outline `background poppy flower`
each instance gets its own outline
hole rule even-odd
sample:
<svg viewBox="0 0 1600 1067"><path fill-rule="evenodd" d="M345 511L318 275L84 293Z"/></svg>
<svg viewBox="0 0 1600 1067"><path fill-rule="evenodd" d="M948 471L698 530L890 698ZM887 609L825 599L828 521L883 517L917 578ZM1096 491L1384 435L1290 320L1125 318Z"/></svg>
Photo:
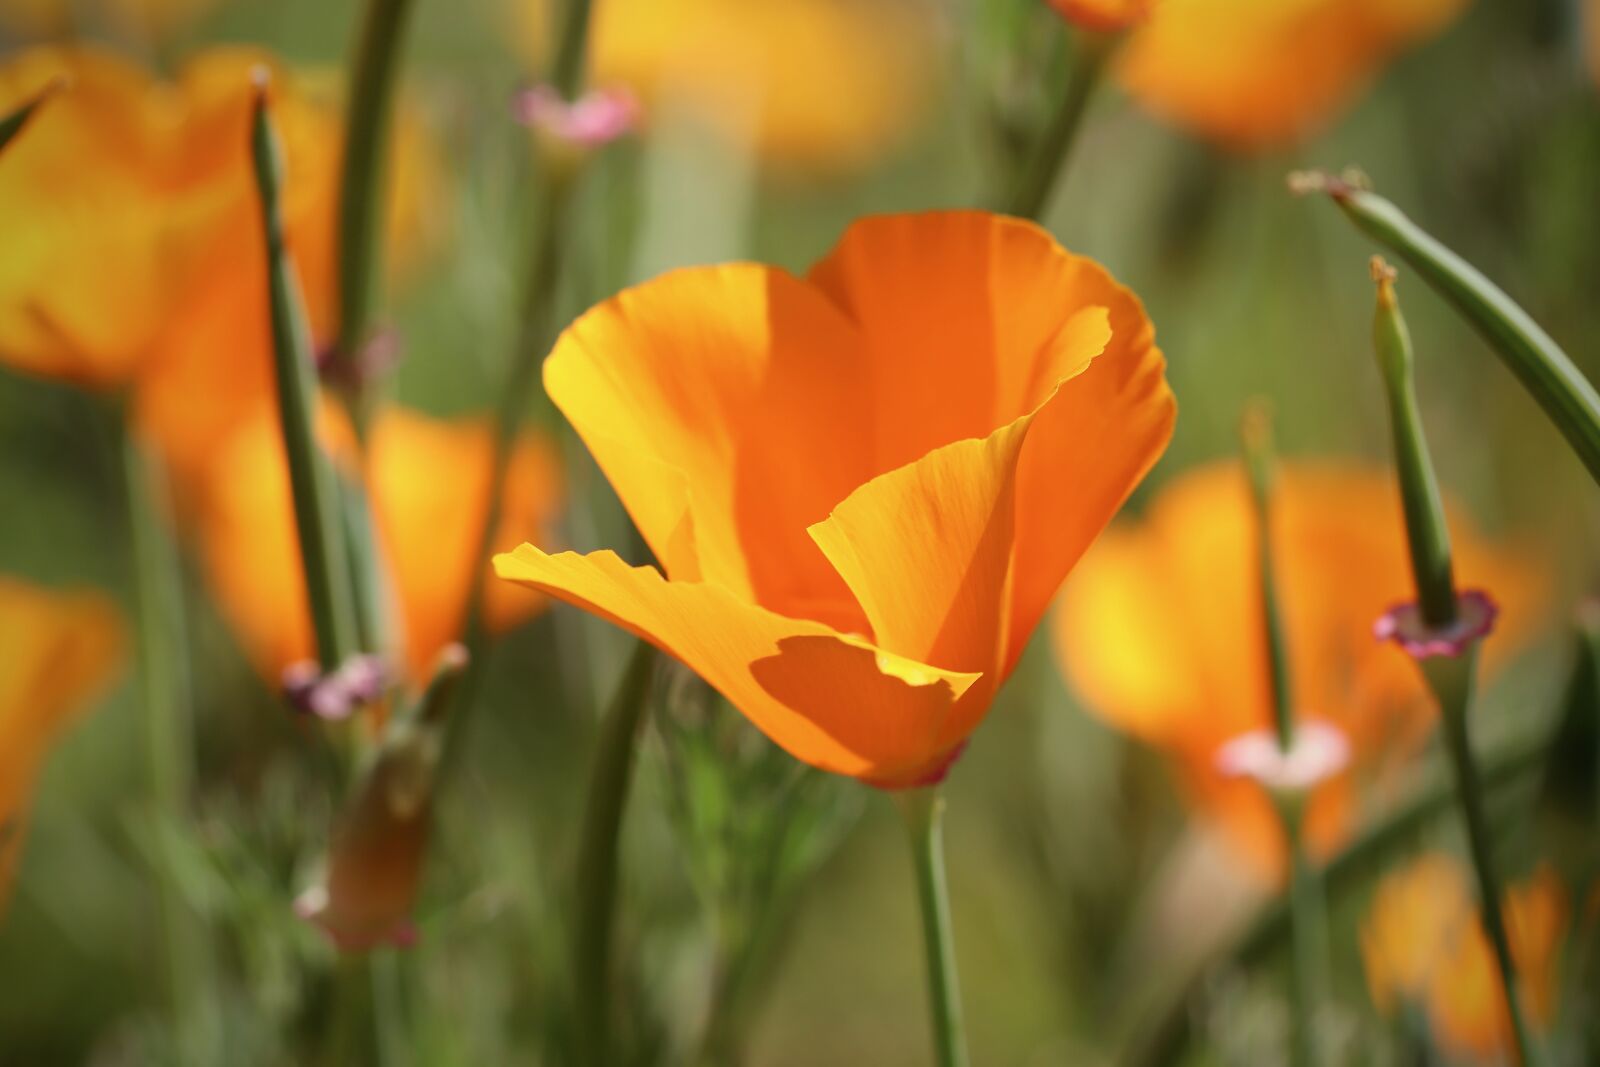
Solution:
<svg viewBox="0 0 1600 1067"><path fill-rule="evenodd" d="M1043 229L977 211L877 217L857 222L804 279L754 263L675 271L595 307L564 333L545 367L546 389L583 438L664 568L630 567L610 552L550 556L529 545L495 560L500 576L549 592L609 619L685 661L788 752L817 767L887 785L906 785L942 771L985 713L1063 577L1163 450L1176 411L1142 306L1095 263L1063 251Z"/></svg>
<svg viewBox="0 0 1600 1067"><path fill-rule="evenodd" d="M0 907L11 883L23 834L23 819L31 787L53 737L105 687L122 657L124 637L121 619L107 597L93 593L48 591L13 578L0 576L0 695Z"/></svg>
<svg viewBox="0 0 1600 1067"><path fill-rule="evenodd" d="M400 408L381 410L372 427L366 475L382 559L387 568L404 665L413 681L426 682L439 651L459 636L474 571L479 533L489 505L492 447L490 426L475 422L443 422ZM216 459L195 510L195 533L207 580L250 658L275 685L285 666L312 657L314 645L302 581L287 468L275 414L268 408L242 427ZM529 432L515 448L497 544L546 535L561 505L560 468L549 444ZM505 628L541 610L542 598L494 582L488 586L485 615L492 627ZM347 432L331 414L323 438L334 440L346 466L354 462Z"/></svg>
<svg viewBox="0 0 1600 1067"><path fill-rule="evenodd" d="M1054 621L1055 651L1067 678L1093 715L1173 755L1189 795L1261 869L1274 870L1282 862L1281 830L1269 800L1253 782L1226 779L1216 768L1216 752L1225 741L1273 722L1268 665L1261 635L1254 514L1242 468L1229 462L1196 469L1165 486L1141 520L1108 530L1068 583ZM1411 577L1398 496L1390 473L1378 468L1288 460L1276 480L1273 521L1280 603L1297 715L1331 722L1351 739L1352 767L1316 790L1307 816L1311 845L1324 854L1343 839L1356 813L1356 781L1372 785L1414 755L1431 732L1435 712L1412 662L1391 645L1374 640L1372 626L1385 609L1411 596ZM1542 599L1541 572L1528 558L1483 540L1454 508L1452 524L1462 585L1487 589L1503 608L1500 626L1485 650L1491 670L1537 625Z"/></svg>
<svg viewBox="0 0 1600 1067"><path fill-rule="evenodd" d="M97 49L38 48L24 52L0 68L0 108L9 111L56 79L71 79L9 147L0 174L0 196L10 215L5 256L0 257L0 360L22 371L102 387L127 384L136 374L158 335L186 298L228 208L229 183L214 162L196 156L186 136L183 98L173 87L156 82L138 68Z"/></svg>
<svg viewBox="0 0 1600 1067"><path fill-rule="evenodd" d="M265 262L247 138L252 70L264 65L274 70L275 109L290 175L285 202L286 224L315 337L324 343L333 336L335 210L341 130L339 108L315 80L286 75L267 52L249 48L216 48L194 57L176 83L160 83L133 66L96 49L30 49L0 71L0 110L14 107L60 75L71 79L10 147L0 174L0 195L16 214L0 269L0 359L21 370L100 388L139 384L139 422L178 464L216 448L218 433L239 420L244 404L271 403L271 335L266 312ZM431 147L413 118L398 123L391 232L395 260L407 262L422 242L437 185Z"/></svg>
<svg viewBox="0 0 1600 1067"><path fill-rule="evenodd" d="M1451 1055L1483 1062L1495 1059L1509 1048L1509 1029L1499 977L1466 874L1452 856L1430 852L1382 878L1361 929L1361 954L1373 1002L1384 1015L1394 1015L1404 1002L1424 1008L1435 1040ZM1528 1016L1537 1026L1548 1027L1555 1017L1559 987L1561 945L1567 930L1569 907L1565 888L1551 866L1543 865L1526 881L1506 890L1504 909L1512 953L1517 963Z"/></svg>
<svg viewBox="0 0 1600 1067"><path fill-rule="evenodd" d="M776 163L827 170L857 166L875 159L907 132L928 99L938 50L938 12L927 0L659 0L608 0L596 5L591 44L592 83L627 85L649 110L681 108L739 142L750 140L759 154ZM548 0L513 0L522 48L529 60L542 66L552 37Z"/></svg>
<svg viewBox="0 0 1600 1067"><path fill-rule="evenodd" d="M1162 0L1129 40L1117 68L1125 89L1148 110L1195 134L1237 148L1259 148L1290 142L1317 131L1328 122L1395 53L1441 30L1465 7L1466 0Z"/></svg>
<svg viewBox="0 0 1600 1067"><path fill-rule="evenodd" d="M159 334L135 400L139 429L161 449L185 492L235 426L275 403L265 252L247 149L252 70L266 64L273 72L273 119L282 146L288 178L283 203L286 237L295 265L314 346L320 352L333 342L337 329L337 203L343 131L338 85L330 73L284 71L263 51L244 48L216 48L200 54L186 66L181 83L188 100L196 152L217 152L239 185L227 218L222 219L202 275ZM435 205L442 194L435 144L413 108L399 108L392 145L385 245L391 275L400 276L412 269L437 236Z"/></svg>

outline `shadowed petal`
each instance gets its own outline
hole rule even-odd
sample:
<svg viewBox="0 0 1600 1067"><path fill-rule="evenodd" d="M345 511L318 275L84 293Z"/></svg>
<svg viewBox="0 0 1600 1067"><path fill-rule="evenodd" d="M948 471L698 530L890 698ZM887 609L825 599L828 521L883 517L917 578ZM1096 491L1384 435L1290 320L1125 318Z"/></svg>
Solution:
<svg viewBox="0 0 1600 1067"><path fill-rule="evenodd" d="M787 618L739 600L722 587L708 582L665 581L653 567L630 567L611 552L548 555L528 544L494 559L498 576L548 592L613 622L675 656L713 685L772 739L800 760L826 770L891 785L930 771L947 752L938 744L951 709L978 679L978 674L941 670L889 652L815 622Z"/></svg>

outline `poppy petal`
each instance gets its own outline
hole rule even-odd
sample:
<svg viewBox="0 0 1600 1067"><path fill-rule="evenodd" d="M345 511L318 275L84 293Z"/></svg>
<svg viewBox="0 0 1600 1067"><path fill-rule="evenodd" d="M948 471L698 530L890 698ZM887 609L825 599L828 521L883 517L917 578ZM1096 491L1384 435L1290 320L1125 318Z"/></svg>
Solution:
<svg viewBox="0 0 1600 1067"><path fill-rule="evenodd" d="M783 613L833 617L810 601L835 601L847 614L853 610L848 594L804 531L871 473L866 468L870 425L861 393L837 387L860 376L860 339L850 323L811 287L781 271L751 264L678 270L623 293L588 312L563 334L545 366L546 390L583 439L671 578L702 578Z"/></svg>
<svg viewBox="0 0 1600 1067"><path fill-rule="evenodd" d="M807 277L856 323L865 339L866 359L854 372L870 395L875 427L873 475L899 468L950 442L984 437L1038 407L1062 379L1083 371L1110 339L1102 315L1084 313L1104 305L1099 287L1085 290L1078 282L1094 264L1065 252L1045 230L1029 222L972 210L872 216L854 223Z"/></svg>
<svg viewBox="0 0 1600 1067"><path fill-rule="evenodd" d="M494 560L498 576L551 594L610 621L678 658L724 695L774 741L802 761L829 771L887 783L908 780L927 770L930 756L944 754L932 740L941 736L953 708L980 675L944 670L895 654L812 621L791 619L743 601L713 582L666 581L654 567L632 567L611 552L547 554L528 544Z"/></svg>

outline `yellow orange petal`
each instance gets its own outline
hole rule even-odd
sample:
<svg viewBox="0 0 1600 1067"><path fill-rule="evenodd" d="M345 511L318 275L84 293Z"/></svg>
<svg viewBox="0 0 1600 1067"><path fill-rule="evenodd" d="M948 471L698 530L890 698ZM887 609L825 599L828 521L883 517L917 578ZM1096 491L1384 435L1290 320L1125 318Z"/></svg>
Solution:
<svg viewBox="0 0 1600 1067"><path fill-rule="evenodd" d="M1007 674L1065 575L1166 446L1176 413L1150 323L1136 298L1091 260L1066 252L1044 230L1030 223L979 212L954 211L868 218L855 223L808 276L856 322L866 340L876 473L897 469L952 441L981 438L1042 406L1016 473L1015 591L1005 629L1003 672ZM1063 380L1058 397L1045 402Z"/></svg>
<svg viewBox="0 0 1600 1067"><path fill-rule="evenodd" d="M815 617L859 615L847 591L804 531L865 478L870 427L864 394L839 387L861 374L860 341L848 322L815 290L784 272L748 264L674 272L615 297L587 313L562 335L545 366L546 391L583 438L670 577L704 579L780 612Z"/></svg>
<svg viewBox="0 0 1600 1067"><path fill-rule="evenodd" d="M979 676L917 663L812 621L787 618L742 600L714 582L665 581L653 567L630 567L611 552L548 555L527 544L494 560L499 577L550 593L609 620L677 657L716 688L778 744L803 761L829 771L891 784L906 782L934 770L949 753L939 746L947 717Z"/></svg>
<svg viewBox="0 0 1600 1067"><path fill-rule="evenodd" d="M342 128L338 91L317 72L290 72L277 66L270 55L254 48L224 47L201 52L185 67L180 85L186 102L190 167L222 171L239 189L233 208L221 224L202 277L190 286L180 313L172 315L155 341L136 398L140 430L155 442L177 476L179 490L188 491L234 428L274 402L271 338L263 238L246 154L236 148L247 141L252 69L264 65L274 73L273 120L282 145L288 178L283 205L286 240L304 300L314 345L320 348L333 343L336 327L335 235ZM412 108L398 109L390 166L393 182L386 223L390 267L398 271L419 258L428 241L430 210L438 188L434 149Z"/></svg>
<svg viewBox="0 0 1600 1067"><path fill-rule="evenodd" d="M9 110L59 76L71 78L9 147L0 175L0 197L15 223L8 228L6 255L0 258L0 352L7 363L24 371L94 386L123 385L136 373L156 334L178 304L211 240L223 204L202 179L187 170L176 123L179 107L168 91L132 66L94 49L33 49L0 66L0 109Z"/></svg>
<svg viewBox="0 0 1600 1067"><path fill-rule="evenodd" d="M1291 142L1323 127L1398 49L1438 29L1463 8L1465 0L1162 0L1128 43L1118 66L1125 88L1149 110L1197 134L1236 148L1258 148Z"/></svg>
<svg viewBox="0 0 1600 1067"><path fill-rule="evenodd" d="M413 681L425 681L441 648L461 636L481 527L489 507L491 451L490 427L481 423L448 423L397 408L381 411L373 423L367 475L384 579L389 582L397 614L389 621L402 638L401 656ZM312 629L304 588L287 468L275 413L265 409L235 432L211 469L193 513L205 573L223 612L257 669L274 685L286 666L313 654ZM523 537L545 538L560 506L562 492L558 466L548 442L529 433L515 447L497 543L510 544ZM543 607L539 597L492 582L486 590L485 615L494 629L512 625ZM326 412L319 433L346 460L352 452L343 425Z"/></svg>
<svg viewBox="0 0 1600 1067"><path fill-rule="evenodd" d="M389 409L376 420L372 430L369 487L383 552L390 567L404 622L404 655L413 679L426 679L440 650L464 632L466 606L473 581L479 534L490 506L492 445L491 428L485 423L446 423L400 409ZM509 547L529 538L547 544L563 494L558 462L547 440L529 434L518 443L507 476L504 509L493 543ZM486 586L486 615L494 629L503 629L531 615L543 606L542 598L493 580Z"/></svg>
<svg viewBox="0 0 1600 1067"><path fill-rule="evenodd" d="M11 880L22 836L24 811L37 771L53 737L106 684L122 655L124 636L121 620L113 605L100 594L51 592L12 578L0 577L0 704L0 905Z"/></svg>

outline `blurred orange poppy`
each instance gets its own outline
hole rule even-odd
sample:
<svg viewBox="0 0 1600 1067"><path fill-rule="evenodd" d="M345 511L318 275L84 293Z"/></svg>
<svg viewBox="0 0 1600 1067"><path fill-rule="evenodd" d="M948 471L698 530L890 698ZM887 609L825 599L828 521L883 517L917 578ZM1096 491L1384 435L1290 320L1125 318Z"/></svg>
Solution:
<svg viewBox="0 0 1600 1067"><path fill-rule="evenodd" d="M682 108L738 141L751 140L757 152L773 162L811 169L848 168L868 163L905 136L927 102L937 66L939 17L936 5L924 0L608 0L595 6L591 45L592 81L600 85L619 83L630 87L648 109ZM543 68L553 36L549 0L513 0L519 39L527 59Z"/></svg>
<svg viewBox="0 0 1600 1067"><path fill-rule="evenodd" d="M272 335L268 311L264 240L249 167L248 138L252 69L267 63L274 71L273 119L284 153L288 181L283 206L287 242L295 264L314 345L319 350L332 343L337 329L337 206L343 129L338 84L333 75L288 73L256 49L219 47L198 55L185 69L183 80L197 142L228 157L242 184L220 238L180 312L169 319L157 339L136 399L137 421L178 473L181 490L204 467L227 435L253 408L274 403ZM441 172L433 142L413 111L399 110L393 143L385 244L392 273L411 269L437 234L434 208L440 199Z"/></svg>
<svg viewBox="0 0 1600 1067"><path fill-rule="evenodd" d="M1343 108L1395 53L1438 32L1461 12L1468 0L1161 0L1127 43L1118 68L1125 89L1150 111L1197 135L1236 148L1260 148L1286 143L1318 131Z"/></svg>
<svg viewBox="0 0 1600 1067"><path fill-rule="evenodd" d="M11 883L21 842L25 810L35 777L53 737L105 687L122 657L124 637L120 616L107 598L98 594L48 591L12 578L0 576L0 705L0 907Z"/></svg>
<svg viewBox="0 0 1600 1067"><path fill-rule="evenodd" d="M746 263L672 272L594 307L562 335L545 367L546 390L583 438L666 571L627 565L612 552L549 555L527 545L494 561L500 576L550 593L609 619L686 662L789 753L814 766L892 787L941 774L986 712L1061 580L1164 448L1176 413L1151 327L1138 300L1092 261L1063 251L1044 229L976 211L876 217L858 222L804 278Z"/></svg>
<svg viewBox="0 0 1600 1067"><path fill-rule="evenodd" d="M1367 980L1376 1007L1392 1016L1403 1002L1425 1009L1434 1038L1452 1056L1484 1061L1496 1058L1508 1049L1510 1031L1498 971L1464 870L1446 854L1427 854L1383 878L1361 929L1360 944ZM1508 889L1503 903L1507 929L1529 1020L1545 1028L1554 1020L1559 991L1559 956L1569 916L1566 890L1552 868L1544 864L1528 881Z"/></svg>
<svg viewBox="0 0 1600 1067"><path fill-rule="evenodd" d="M1225 462L1188 472L1164 488L1139 522L1115 526L1097 544L1068 583L1054 620L1054 647L1063 670L1091 713L1173 756L1192 800L1265 872L1281 869L1282 844L1278 820L1266 795L1252 783L1224 777L1216 767L1217 750L1230 738L1271 725L1273 714L1258 595L1255 518L1246 479L1239 465ZM1373 638L1373 623L1386 608L1411 597L1411 580L1400 504L1391 474L1381 468L1290 461L1282 464L1274 502L1273 531L1283 623L1298 717L1328 721L1349 736L1353 756L1349 770L1316 788L1307 815L1312 849L1324 855L1343 840L1355 816L1357 798L1377 794L1386 777L1414 755L1431 731L1435 712L1412 662L1396 648ZM1503 608L1499 630L1485 648L1490 668L1502 660L1539 621L1543 576L1528 558L1487 542L1452 508L1452 525L1461 583L1487 589Z"/></svg>
<svg viewBox="0 0 1600 1067"><path fill-rule="evenodd" d="M1065 18L1087 30L1107 33L1126 29L1137 24L1146 18L1157 0L1046 0L1049 4Z"/></svg>
<svg viewBox="0 0 1600 1067"><path fill-rule="evenodd" d="M9 146L0 173L0 197L9 212L6 253L0 260L0 360L24 372L63 378L88 386L124 386L135 376L161 330L182 304L214 243L230 197L224 167L195 153L187 131L182 91L153 81L141 70L97 49L30 49L0 67L0 110L9 111L56 79L70 79Z"/></svg>
<svg viewBox="0 0 1600 1067"><path fill-rule="evenodd" d="M106 53L88 49L34 49L0 69L0 109L9 109L61 74L73 78L12 144L0 169L0 196L16 213L0 268L0 359L21 370L99 387L135 386L138 425L185 474L211 454L252 405L271 404L271 333L266 310L265 254L247 139L252 70L264 65L274 70L274 112L290 174L284 207L289 244L299 273L315 338L325 344L335 332L335 229L341 126L333 79L289 75L264 51L218 47L194 57L175 84L161 83ZM438 170L430 142L415 119L402 112L395 141L389 244L397 267L412 262L429 235L429 209L437 200Z"/></svg>
<svg viewBox="0 0 1600 1067"><path fill-rule="evenodd" d="M380 412L371 430L366 475L382 559L393 596L393 620L401 637L400 657L412 681L425 682L440 650L459 636L472 582L479 534L490 504L492 443L490 426L476 422L445 422L393 407ZM265 408L242 425L215 459L195 511L195 531L205 572L223 612L258 669L275 684L286 666L313 656L314 642L302 581L286 461L276 416ZM515 448L496 545L508 545L527 537L547 539L561 503L561 476L553 449L545 440L528 433ZM486 618L492 628L505 628L541 610L543 598L491 581L485 605ZM348 435L330 414L324 438L338 442L342 460L354 463Z"/></svg>

